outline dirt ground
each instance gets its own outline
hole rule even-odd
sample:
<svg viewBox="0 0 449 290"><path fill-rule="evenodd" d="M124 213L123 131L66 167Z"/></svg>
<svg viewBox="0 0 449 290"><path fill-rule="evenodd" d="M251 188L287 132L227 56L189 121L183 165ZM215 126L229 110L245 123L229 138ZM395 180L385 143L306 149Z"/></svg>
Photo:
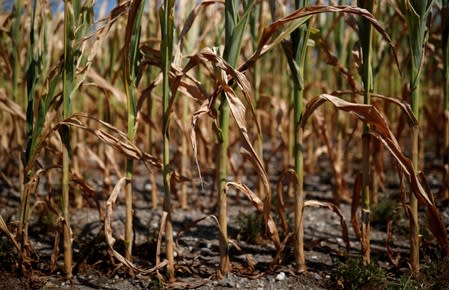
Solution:
<svg viewBox="0 0 449 290"><path fill-rule="evenodd" d="M216 280L215 275L219 263L218 232L215 220L210 216L216 214L216 199L211 194L210 188L212 177L205 175L205 188L198 187L196 197L190 200L191 208L184 210L175 207L173 218L175 232L177 273L178 281L172 288L226 289L338 289L338 265L348 257L360 256L360 245L350 224L351 204L341 203L340 209L345 219L350 241L349 252L345 246L340 219L337 214L325 208L305 208L306 259L308 271L301 274L294 274L293 244L287 243L281 265L269 267L276 253L274 246L257 227L249 228L241 221L247 221L252 217L257 219L256 210L242 193L229 192L229 236L235 243L230 252L233 271L222 280ZM36 205L30 227L30 236L34 253L33 271L24 278L15 273L16 253L12 245L4 234L0 234L1 255L0 260L0 289L22 289L26 288L55 289L158 289L164 286L155 275L145 276L139 273L132 279L125 268L109 255L104 235L104 226L93 201L86 198L83 208L72 209L72 226L74 237L74 279L67 282L63 277L62 243L55 264L50 261L55 249L55 235L60 230L44 206ZM134 180L135 239L133 253L134 262L140 269L148 269L155 266L157 238L162 214L161 208L151 209L150 191L151 185L147 176L140 174ZM374 219L372 229L372 255L377 264L388 271L407 273L407 254L408 248L407 231L394 232L391 247L395 256L400 255L402 261L396 266L390 264L385 245L387 237L385 220L378 222ZM305 185L308 200L331 201L333 188L331 173L319 170L306 178ZM0 214L11 227L18 218L19 195L16 188L9 188L2 184L0 194ZM120 253L123 249L123 234L125 215L122 197L113 211L112 225L114 236L117 241L114 247ZM287 221L293 222L292 202L286 198ZM48 193L43 186L39 191L39 200L46 200ZM400 194L396 183L391 182L388 189L394 194ZM449 221L449 212L446 207L442 207L442 215L447 225ZM248 231L254 231L255 241L246 242ZM105 207L106 196L96 196L101 200L100 206ZM91 179L91 183L101 188L103 182ZM245 182L254 183L255 177L249 177ZM399 218L395 221L399 225L407 223ZM435 242L430 242L426 245L433 250ZM381 200L386 199L386 195L381 195ZM205 217L201 222L195 222Z"/></svg>

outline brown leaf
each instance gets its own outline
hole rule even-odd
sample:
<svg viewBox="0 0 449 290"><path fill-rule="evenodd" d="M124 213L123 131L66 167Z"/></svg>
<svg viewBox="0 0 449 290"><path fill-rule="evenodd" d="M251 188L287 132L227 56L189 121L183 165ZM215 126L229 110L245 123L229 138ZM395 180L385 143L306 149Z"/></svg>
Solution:
<svg viewBox="0 0 449 290"><path fill-rule="evenodd" d="M0 108L9 113L14 117L18 117L21 121L26 121L25 114L19 105L14 102L9 98L6 95L3 89L1 89L0 92Z"/></svg>
<svg viewBox="0 0 449 290"><path fill-rule="evenodd" d="M15 235L10 232L6 224L1 215L0 216L0 230L2 230L10 239L13 243L19 253L20 253L20 247L18 243L15 238Z"/></svg>
<svg viewBox="0 0 449 290"><path fill-rule="evenodd" d="M267 231L278 252L281 248L281 244L277 228L275 223L270 212L265 216L265 211L264 202L253 192L245 185L243 184L232 182L228 182L226 185L226 191L229 187L233 187L238 190L244 193L255 207L259 211L264 215L264 219Z"/></svg>
<svg viewBox="0 0 449 290"><path fill-rule="evenodd" d="M346 248L349 252L350 246L349 238L348 233L348 231L345 219L342 212L340 210L335 204L328 202L319 201L315 200L307 200L304 205L305 207L309 206L310 207L323 207L328 209L332 211L337 214L340 218L340 223L342 230L342 234L344 242L345 242Z"/></svg>
<svg viewBox="0 0 449 290"><path fill-rule="evenodd" d="M187 18L184 23L183 27L179 36L180 42L181 44L183 41L185 36L188 32L192 26L193 23L195 19L201 11L203 9L209 6L209 5L219 3L224 4L224 0L203 0L195 6L195 7L189 14Z"/></svg>
<svg viewBox="0 0 449 290"><path fill-rule="evenodd" d="M279 204L278 212L282 228L287 235L289 233L289 229L287 219L285 213L285 204L283 194L283 183L285 180L289 183L287 184L292 184L297 188L298 183L298 179L296 173L293 169L288 169L282 173L277 184L276 189L277 197Z"/></svg>
<svg viewBox="0 0 449 290"><path fill-rule="evenodd" d="M386 31L382 27L376 18L366 10L358 7L346 6L313 5L308 6L294 11L288 15L277 20L264 29L256 50L250 58L243 64L239 67L238 71L244 71L248 69L264 54L280 42L280 40L276 39L271 43L268 42L274 36L278 36L280 31L285 24L301 18L323 13L342 13L358 15L370 22L374 29L376 29L383 37L391 47L398 68L399 68L399 64L395 50L393 49L393 45L391 39ZM282 37L287 37L290 35L288 34Z"/></svg>
<svg viewBox="0 0 449 290"><path fill-rule="evenodd" d="M371 129L370 134L382 142L386 148L392 155L399 166L400 170L407 176L413 192L420 203L426 205L426 211L429 221L429 227L432 232L437 238L444 253L449 256L448 240L445 228L441 220L441 217L436 206L433 201L432 195L430 191L426 191L418 177L417 173L413 167L411 160L404 155L397 141L384 118L376 108L372 105L360 104L348 102L331 95L323 94L314 98L307 103L301 122L301 126L305 126L307 120L314 110L326 101L330 102L338 109L351 113L363 121L369 124Z"/></svg>
<svg viewBox="0 0 449 290"><path fill-rule="evenodd" d="M114 249L115 240L113 236L112 227L112 216L113 208L117 200L118 196L122 189L129 180L123 177L118 181L110 195L106 203L106 211L104 225L104 229L105 233L106 241L113 256L123 264L129 268L135 271L143 274L147 274L151 273L160 268L164 267L168 263L166 261L159 263L154 267L149 269L141 269L136 266L130 261L124 257Z"/></svg>
<svg viewBox="0 0 449 290"><path fill-rule="evenodd" d="M120 103L125 104L126 104L126 96L124 92L123 92L100 75L93 69L90 69L87 74L87 75L93 82L92 86L93 85L97 86L97 87L107 91L111 92Z"/></svg>
<svg viewBox="0 0 449 290"><path fill-rule="evenodd" d="M400 107L402 111L407 117L410 126L414 126L418 124L417 120L411 108L410 104L405 101L402 99L391 97L376 93L372 93L369 95L373 98L378 98L396 105ZM352 95L356 94L359 95L363 95L365 91L359 90L337 90L339 91L334 91L329 95L337 96L348 95ZM397 134L394 136L398 136Z"/></svg>

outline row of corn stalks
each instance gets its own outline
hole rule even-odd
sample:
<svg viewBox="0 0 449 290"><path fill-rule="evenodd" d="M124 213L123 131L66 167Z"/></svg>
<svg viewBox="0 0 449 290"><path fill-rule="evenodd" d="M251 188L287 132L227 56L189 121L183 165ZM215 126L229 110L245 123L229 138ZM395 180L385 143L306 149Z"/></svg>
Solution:
<svg viewBox="0 0 449 290"><path fill-rule="evenodd" d="M16 0L10 12L3 10L0 20L1 29L0 120L2 127L0 138L1 182L20 193L17 228L1 220L1 228L15 244L19 269L25 272L33 268L35 259L29 234L30 219L38 203L56 214L63 238L64 269L67 279L72 277L73 262L71 212L92 200L98 203L100 191L108 197L101 211L107 243L115 259L129 268L130 273L155 271L167 266L169 281L175 281L176 271L171 213L175 210L192 207L197 192L208 185L202 176L215 176L212 192L218 203L217 222L219 230L220 260L218 276L223 276L233 268L229 258L230 239L227 232L227 191L241 191L263 216L266 232L278 252L271 266L280 264L286 247L293 244L297 273L307 270L304 252L304 206L325 206L338 211L340 202L352 202L352 226L361 243L361 252L365 263L370 263L370 215L372 204L389 197L384 174L386 170L396 171L399 179L409 181L399 202L410 215L410 263L413 276L419 273L420 221L417 214L419 203L427 215L427 225L436 238L444 256L449 255L446 230L435 203L435 198L449 199L449 94L448 1L305 1L208 0L198 1L120 1L108 13L107 2L66 0L62 11L52 8L48 1L26 1ZM160 235L165 237L165 260L157 260L153 269L143 270L133 264L133 179L136 161L146 165L148 178L152 184L150 207L159 208L156 178L161 174L163 182L163 216ZM329 157L334 189L332 204L307 200L303 180L317 168L316 153L323 149ZM123 190L126 210L124 254L115 250L111 222L112 210ZM276 196L282 206L284 196L294 203L294 224L288 225L283 207L279 214L282 225L277 225L272 202ZM427 184L424 169L439 169L442 181L441 194L434 198ZM56 200L38 198L39 183L61 183ZM351 196L346 178L360 160L361 165L355 176ZM95 189L88 173L94 171L102 181L100 189ZM238 181L244 179L243 172L257 175L257 180L247 184ZM272 179L288 184L273 192ZM438 161L434 164L425 164L422 160L430 154ZM394 166L389 169L384 164L384 155L390 156ZM236 156L251 163L251 169L230 157Z"/></svg>

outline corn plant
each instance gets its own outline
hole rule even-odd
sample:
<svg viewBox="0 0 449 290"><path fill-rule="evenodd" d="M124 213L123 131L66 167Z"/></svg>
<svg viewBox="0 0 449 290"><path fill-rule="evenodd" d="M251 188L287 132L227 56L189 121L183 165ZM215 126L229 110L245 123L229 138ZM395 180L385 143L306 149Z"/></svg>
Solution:
<svg viewBox="0 0 449 290"><path fill-rule="evenodd" d="M90 28L90 23L88 23L87 18L83 18L86 14L92 12L92 1L87 1L83 6L81 1L77 0L64 2L64 52L63 75L63 100L62 117L66 119L72 115L72 101L78 88L81 84L84 78L83 74L77 75L77 68L81 69L85 69L87 59L82 53L80 49L80 42L76 43ZM59 131L63 145L62 150L62 186L61 209L63 221L64 245L64 267L67 279L72 277L72 233L70 225L69 200L70 183L71 177L70 166L72 151L71 145L72 139L70 126L62 125ZM93 18L89 18L91 22Z"/></svg>
<svg viewBox="0 0 449 290"><path fill-rule="evenodd" d="M300 126L300 120L302 115L304 98L304 81L305 77L304 72L305 63L310 32L310 24L306 24L305 27L299 28L292 33L291 38L291 47L283 46L286 53L291 75L293 86L292 102L294 111L293 122L294 142L293 149L294 167L298 180L295 195L295 246L296 268L296 272L302 272L306 270L304 250L304 220L303 216L304 210L304 191L303 186L304 180L303 139L303 131ZM310 1L295 1L295 9L300 9L306 7Z"/></svg>
<svg viewBox="0 0 449 290"><path fill-rule="evenodd" d="M363 259L366 264L370 264L370 187L370 140L369 125L364 122L364 129L362 139L362 218L362 242ZM373 85L371 62L372 40L372 28L370 23L365 19L361 19L359 25L359 36L361 44L362 60L362 76L364 91L364 104L370 104L370 96ZM366 1L361 1L357 4L362 8L366 8L369 12L373 12L374 1L370 0Z"/></svg>
<svg viewBox="0 0 449 290"><path fill-rule="evenodd" d="M140 27L145 1L133 1L131 8L126 28L124 56L124 68L123 75L127 100L128 126L128 138L131 142L135 142L137 110L136 107L137 102L136 99L137 87L140 77L138 74L139 66L139 52L138 50L141 32ZM125 201L126 209L125 232L125 257L129 260L131 260L132 254L133 232L133 200L132 187L133 165L133 159L128 159L126 163L126 172L127 182L125 188Z"/></svg>
<svg viewBox="0 0 449 290"><path fill-rule="evenodd" d="M165 286L183 288L182 276L175 277L175 241L178 247L179 272L196 274L196 261L205 261L199 256L190 264L186 252L199 250L180 241L182 229L174 238L174 232L181 223L172 223L172 206L186 207L186 201L194 201L196 210L216 210L211 204L220 203L217 221L220 262L216 278L231 271L232 245L240 245L228 231L228 221L236 222L228 209L235 204L240 207L254 206L257 218L248 230L256 238L245 241L263 248L268 237L273 243L273 261L266 267L269 272L288 265L290 253L295 250L293 266L298 273L306 270L304 242L308 231L304 227L304 207L326 207L339 215L346 250L350 246L344 217L347 206L338 207L342 194L344 177L351 181L351 164L362 163L364 174L355 177L351 213L354 230L362 245L362 253L365 264L370 262L370 210L374 209L368 185L378 142L383 145L394 165L384 167L401 175L387 174L388 184L407 181L427 217L427 226L436 238L420 250L424 252L439 245L444 256L449 256L446 227L423 175L402 151L402 145L409 137L406 123L415 124L416 120L408 105L393 96L399 95L399 74L392 73L385 60L408 63L407 35L394 28L403 16L393 0L390 7L374 1L357 1L358 5L327 5L335 3L346 4L350 1L198 1L155 1L145 7L146 0L121 1L93 26L93 1L65 1L64 14L45 1L15 1L13 12L1 14L0 44L6 47L0 51L0 174L2 214L6 211L7 219L0 216L0 230L4 232L17 252L0 256L17 257L16 265L25 271L54 272L59 265L60 245L64 245L64 271L67 278L82 270L86 261L83 248L94 245L96 259L97 249L106 256L103 270L128 274L133 277L156 275ZM430 72L443 67L445 97L443 108L448 116L447 79L447 1L433 1L442 5L442 29L431 35L430 50L441 39L444 52L441 63L439 52L428 56L423 53L425 36L421 45L421 55L427 58ZM304 175L313 173L312 186L333 186L328 171L335 175L333 203L305 200ZM76 222L94 205L98 208L98 238L84 246L84 232ZM176 182L191 181L190 151L195 155L197 167L206 167L201 191ZM152 222L149 237L133 219L140 219L142 211L157 218L162 210L159 233L156 239ZM115 246L117 218L113 213L114 205L124 203L124 247ZM261 270L263 262L254 267L255 256L246 260L235 258L233 272L252 275ZM421 89L437 100L441 83L438 75L433 81L423 77ZM421 14L423 2L402 1L404 14L415 19ZM146 200L146 193L138 189L149 180L152 184L152 204L144 209L135 206L136 201ZM427 122L421 122L421 133L426 138L431 128L441 129L441 120L424 114ZM49 229L47 238L54 238L51 255L41 250L41 227ZM419 75L427 75L419 69L416 78L408 78L411 94L418 105L422 102L413 93L419 90ZM409 22L410 34L427 30L422 17ZM189 116L192 120L192 150L187 149L185 139ZM156 188L160 181L164 188L164 208L158 208ZM59 176L61 155L63 159L63 195L53 181ZM74 211L68 204L76 204L76 190L83 194L82 209ZM396 248L387 246L386 253L393 264L400 267L402 260L391 254ZM3 185L7 190L20 192L20 204L4 195ZM139 255L143 238L150 242L141 248L156 250L156 256ZM359 32L360 51L351 53L356 36L347 26ZM422 111L432 111L440 103L426 102ZM304 126L319 106L324 111L314 113L310 127ZM400 59L390 54L393 41ZM401 208L410 209L402 193ZM271 182L277 182L276 192L272 197ZM23 147L25 151L21 165L17 161ZM154 168L148 176L141 165ZM198 121L205 114L211 118L210 122ZM447 132L444 151L448 152L449 136ZM379 95L378 90L386 90L391 97ZM357 82L357 68L360 68L361 86ZM341 162L345 141L347 158ZM384 37L373 38L376 30ZM177 25L184 28L175 36ZM242 155L235 159L239 145ZM76 255L71 256L71 241ZM346 128L353 134L342 135ZM438 24L438 16L429 20ZM329 159L320 159L324 151ZM376 155L383 160L383 150ZM417 54L411 49L412 61ZM395 197L385 196L389 203ZM295 217L291 226L288 217ZM373 7L379 7L374 17ZM379 100L389 100L382 106ZM170 199L177 194L179 201ZM378 55L372 47L379 47Z"/></svg>
<svg viewBox="0 0 449 290"><path fill-rule="evenodd" d="M76 63L74 47L75 35L75 29L77 22L74 15L79 15L81 1L75 0L65 2L64 9L64 55L63 78L63 112L62 114L64 119L68 118L71 114L71 101L74 91L75 72L76 68L75 63ZM69 204L70 176L70 156L71 152L70 141L70 128L67 126L61 126L61 138L63 142L63 155L62 166L63 170L62 177L62 200L61 204L64 221L63 227L64 239L64 270L68 279L72 278L72 234L70 224Z"/></svg>
<svg viewBox="0 0 449 290"><path fill-rule="evenodd" d="M175 280L174 263L174 256L173 249L174 245L173 240L173 227L171 219L170 177L170 159L169 128L169 106L171 95L169 80L169 75L172 59L172 55L174 32L174 19L173 12L175 1L171 0L164 0L163 7L162 5L159 12L160 18L160 23L162 35L161 48L163 82L162 87L163 91L162 96L162 123L163 145L163 173L164 195L164 210L167 214L167 218L165 227L166 243L166 254L168 262L168 274L171 281Z"/></svg>
<svg viewBox="0 0 449 290"><path fill-rule="evenodd" d="M420 86L424 52L426 41L426 35L427 19L429 15L433 1L405 1L402 3L409 29L410 63L409 88L410 92L410 100L413 112L418 121L418 126L412 128L411 146L412 160L414 168L419 171L419 133L421 98ZM414 195L410 193L410 242L411 246L410 255L410 259L413 275L417 275L419 271L419 231L418 208L418 202Z"/></svg>
<svg viewBox="0 0 449 290"><path fill-rule="evenodd" d="M223 93L219 116L220 132L218 137L219 143L219 153L217 161L218 179L217 178L219 201L219 221L222 232L220 240L220 271L222 275L226 274L230 269L228 250L227 221L227 204L225 188L227 180L228 155L229 133L229 106ZM223 54L223 58L228 62L231 67L235 67L240 53L240 49L244 30L248 21L251 5L246 11L244 16L239 20L237 6L239 2L232 0L225 0L225 46Z"/></svg>
<svg viewBox="0 0 449 290"><path fill-rule="evenodd" d="M25 135L27 136L27 142L25 154L23 161L24 161L21 169L23 177L19 178L24 185L29 181L30 173L32 172L23 172L28 162L33 139L34 108L34 92L38 77L38 57L34 55L35 47L35 37L34 32L36 12L36 2L33 3L31 22L31 26L29 38L29 55L27 61L27 107L26 118L27 116L27 122ZM24 246L28 241L29 204L29 192L25 191L23 186L21 189L21 208L19 230L19 238L22 256L26 256L27 254ZM13 84L16 82L14 75L18 72L13 72ZM18 88L12 88L13 94Z"/></svg>

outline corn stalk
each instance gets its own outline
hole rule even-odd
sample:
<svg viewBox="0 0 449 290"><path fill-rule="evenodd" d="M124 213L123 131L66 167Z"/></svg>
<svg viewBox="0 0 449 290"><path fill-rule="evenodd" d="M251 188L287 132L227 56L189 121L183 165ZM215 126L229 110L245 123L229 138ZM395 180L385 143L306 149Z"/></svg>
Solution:
<svg viewBox="0 0 449 290"><path fill-rule="evenodd" d="M68 118L71 114L72 107L71 100L74 93L75 82L76 59L74 47L76 23L75 15L79 15L81 3L81 0L67 0L64 6L64 55L63 78L63 119ZM70 224L69 204L70 174L70 161L71 155L70 128L65 125L60 128L60 133L63 144L62 153L63 151L62 170L62 202L61 202L63 222L64 250L64 268L67 280L72 278L72 234Z"/></svg>
<svg viewBox="0 0 449 290"><path fill-rule="evenodd" d="M34 34L36 10L36 1L33 1L28 50L26 79L27 81L27 100L26 123L25 133L27 139L25 155L20 170L21 175L20 180L22 185L21 188L21 205L20 210L19 237L21 256L20 263L23 271L22 257L27 256L27 251L25 245L28 241L29 204L30 193L23 185L29 182L29 178L32 172L24 172L24 169L28 163L30 150L33 140L34 107L34 90L38 79L39 69L38 62L39 64L38 56L34 54L35 48L35 39ZM13 78L13 93L18 89L14 87L16 80L14 76L16 75L15 66L19 64L14 62ZM19 6L22 4L15 3Z"/></svg>
<svg viewBox="0 0 449 290"><path fill-rule="evenodd" d="M229 141L229 117L230 112L226 97L223 92L222 101L219 110L219 122L220 130L218 138L219 146L219 152L217 161L218 177L217 183L219 208L219 222L222 232L219 243L220 251L220 257L219 276L224 275L229 272L230 266L228 248L227 223L227 204L225 188L227 181L227 174L228 158L227 154ZM248 12L239 22L237 6L239 2L235 0L225 0L225 44L223 57L231 67L235 67L240 52L241 42L243 35L244 29L248 20Z"/></svg>
<svg viewBox="0 0 449 290"><path fill-rule="evenodd" d="M135 142L136 130L137 106L136 108L137 101L136 100L137 86L140 78L138 74L139 64L139 55L138 51L140 38L140 28L142 15L145 1L139 0L135 0L131 5L131 9L128 16L128 20L126 28L124 54L124 68L123 75L125 87L125 91L127 98L128 126L128 139L133 143ZM132 260L133 229L133 199L132 188L133 166L133 159L128 158L126 164L126 170L125 201L126 212L125 221L125 259Z"/></svg>
<svg viewBox="0 0 449 290"><path fill-rule="evenodd" d="M15 102L20 104L22 100L20 99L19 90L20 68L20 52L22 41L21 42L22 34L20 28L23 10L23 0L18 0L14 2L12 15L13 19L11 28L12 44L12 95Z"/></svg>
<svg viewBox="0 0 449 290"><path fill-rule="evenodd" d="M163 112L162 122L163 144L163 173L164 195L164 210L167 214L165 230L166 240L166 254L168 262L168 275L170 281L174 281L175 277L174 264L174 258L173 227L171 217L170 179L169 130L169 106L171 95L169 80L169 75L172 59L173 42L174 32L174 19L173 12L175 1L173 0L165 0L159 12L162 37L161 46L163 81L162 90L163 88L162 99Z"/></svg>
<svg viewBox="0 0 449 290"><path fill-rule="evenodd" d="M412 129L411 148L413 166L415 170L419 170L419 137L420 115L421 96L420 87L421 76L426 38L426 30L427 18L430 12L433 1L431 0L426 1L418 0L407 0L402 3L409 29L409 43L411 54L411 63L409 79L409 86L412 110L419 124ZM410 208L411 212L410 219L410 260L412 275L416 276L419 272L419 231L418 208L418 201L414 195L410 193Z"/></svg>
<svg viewBox="0 0 449 290"><path fill-rule="evenodd" d="M362 212L361 217L362 223L361 227L362 241L361 239L363 259L364 263L369 264L370 262L370 181L370 130L369 126L365 121L362 138ZM364 104L370 104L370 96L373 85L373 80L371 64L372 42L372 28L370 23L366 19L362 18L359 24L359 36L361 44L362 56L362 76L364 91ZM358 1L360 7L366 9L372 14L374 4L373 0Z"/></svg>
<svg viewBox="0 0 449 290"><path fill-rule="evenodd" d="M254 51L257 47L257 42L259 35L261 25L262 27L263 16L262 18L263 5L262 1L255 6L254 11L251 15L249 20L249 24L251 41L251 47ZM260 62L255 62L252 71L252 78L254 93L254 101L253 106L256 110L256 117L259 124L261 123L261 115L258 109L259 102L260 98L260 90L262 71ZM263 134L257 134L255 142L255 149L258 156L263 157ZM258 191L260 195L264 195L264 186L261 178L259 178L258 183ZM244 6L245 10L256 1L254 0L248 0L244 2Z"/></svg>
<svg viewBox="0 0 449 290"><path fill-rule="evenodd" d="M294 111L293 122L294 142L293 149L294 167L298 181L295 196L295 228L294 232L295 240L295 249L296 271L301 272L306 271L306 267L304 251L304 205L305 195L303 187L304 179L303 140L303 128L299 127L303 109L304 79L304 69L310 32L310 21L308 21L305 26L297 29L291 34L291 47L284 42L283 47L286 54L291 74L291 78L293 85L293 89L292 102ZM295 9L300 9L305 7L309 4L309 0L295 0Z"/></svg>

